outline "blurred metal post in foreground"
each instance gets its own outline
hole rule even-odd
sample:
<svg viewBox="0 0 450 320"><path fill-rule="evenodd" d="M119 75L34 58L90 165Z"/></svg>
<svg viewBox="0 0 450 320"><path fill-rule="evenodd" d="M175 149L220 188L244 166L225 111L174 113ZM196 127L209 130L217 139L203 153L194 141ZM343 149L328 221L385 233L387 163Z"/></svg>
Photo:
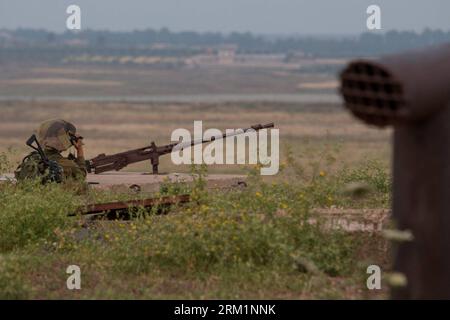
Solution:
<svg viewBox="0 0 450 320"><path fill-rule="evenodd" d="M398 231L411 231L413 237L412 241L400 241L395 251L395 271L403 273L407 279L407 286L392 290L393 299L450 299L450 44L441 46L385 57L378 60L359 60L351 62L341 74L341 93L350 112L368 124L380 127L394 125L393 194L393 215Z"/></svg>

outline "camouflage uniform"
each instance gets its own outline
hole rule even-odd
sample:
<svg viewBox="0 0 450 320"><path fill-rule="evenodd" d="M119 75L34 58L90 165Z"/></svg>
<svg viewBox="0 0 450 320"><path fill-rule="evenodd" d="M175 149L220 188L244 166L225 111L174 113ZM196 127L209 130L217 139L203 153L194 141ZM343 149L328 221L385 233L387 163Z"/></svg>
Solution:
<svg viewBox="0 0 450 320"><path fill-rule="evenodd" d="M71 154L66 158L61 155L61 153L69 148L73 145L69 134L76 134L76 129L74 125L61 119L54 119L42 123L37 131L38 140L49 160L55 161L63 168L63 180L71 180L84 181L86 176L86 166L84 157L76 157ZM16 176L18 180L32 176L27 172L28 168L32 168L38 156L36 152L32 152L26 157L16 172ZM25 159L29 159L30 163L26 163Z"/></svg>
<svg viewBox="0 0 450 320"><path fill-rule="evenodd" d="M77 158L71 154L66 158L61 155L56 149L45 148L44 151L48 158L57 162L63 169L63 175L64 179L72 179L81 181L85 180L86 174L86 165L85 160L82 156Z"/></svg>

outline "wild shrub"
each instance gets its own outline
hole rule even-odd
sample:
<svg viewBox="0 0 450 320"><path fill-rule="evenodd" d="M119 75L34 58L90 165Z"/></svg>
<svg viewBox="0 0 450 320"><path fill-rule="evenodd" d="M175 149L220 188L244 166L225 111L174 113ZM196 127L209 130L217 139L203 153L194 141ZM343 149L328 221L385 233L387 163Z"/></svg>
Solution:
<svg viewBox="0 0 450 320"><path fill-rule="evenodd" d="M8 182L0 184L0 252L5 252L25 246L43 239L50 241L54 240L57 236L58 230L62 230L69 227L73 223L73 219L68 218L67 214L74 211L77 206L77 197L72 193L66 190L60 185L54 183L43 185L36 181L26 181L21 183L15 184Z"/></svg>

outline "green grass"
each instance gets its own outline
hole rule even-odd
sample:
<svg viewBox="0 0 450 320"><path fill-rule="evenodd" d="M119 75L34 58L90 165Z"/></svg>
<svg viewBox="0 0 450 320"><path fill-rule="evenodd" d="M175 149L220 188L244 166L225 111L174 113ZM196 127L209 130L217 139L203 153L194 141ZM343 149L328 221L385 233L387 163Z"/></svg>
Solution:
<svg viewBox="0 0 450 320"><path fill-rule="evenodd" d="M343 168L333 171L327 168L335 161L331 155L325 154L307 167L302 167L290 156L277 179L262 179L256 166L248 171L248 187L224 192L205 190L204 177L207 173L203 167L193 167L193 173L197 177L193 186L166 183L161 186L160 194L176 194L189 192L193 201L186 205L174 208L167 214L145 213L130 221L88 221L82 216L67 218L67 214L86 202L106 201L131 197L107 192L70 192L69 187L54 184L43 186L33 181L17 184L6 182L0 185L0 298L10 299L73 298L139 299L170 298L366 298L364 274L367 263L385 264L385 251L372 249L382 247L385 241L379 236L325 229L320 220L318 224L308 224L312 208L336 206L351 208L383 208L389 205L390 181L388 171L381 163L369 160L351 168ZM82 272L82 289L77 291L66 290L66 267L71 264L79 265ZM347 188L348 184L364 182L362 193ZM0 169L5 172L11 168L3 154Z"/></svg>

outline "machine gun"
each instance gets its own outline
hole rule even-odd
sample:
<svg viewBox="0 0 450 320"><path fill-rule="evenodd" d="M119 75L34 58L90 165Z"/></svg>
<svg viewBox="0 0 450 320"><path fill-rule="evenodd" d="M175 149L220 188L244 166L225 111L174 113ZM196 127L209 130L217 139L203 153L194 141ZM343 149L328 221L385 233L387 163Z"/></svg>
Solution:
<svg viewBox="0 0 450 320"><path fill-rule="evenodd" d="M94 158L86 161L87 172L97 174L113 170L118 171L131 164L147 160L150 160L153 174L158 174L159 157L163 155L171 153L173 151L181 150L199 144L211 142L217 139L223 139L245 133L250 130L258 131L262 129L273 128L275 123L269 123L264 125L260 124L254 125L241 131L230 134L224 134L221 136L214 136L209 139L195 140L183 143L175 143L161 146L157 146L154 142L151 142L150 146L110 155L101 154Z"/></svg>

